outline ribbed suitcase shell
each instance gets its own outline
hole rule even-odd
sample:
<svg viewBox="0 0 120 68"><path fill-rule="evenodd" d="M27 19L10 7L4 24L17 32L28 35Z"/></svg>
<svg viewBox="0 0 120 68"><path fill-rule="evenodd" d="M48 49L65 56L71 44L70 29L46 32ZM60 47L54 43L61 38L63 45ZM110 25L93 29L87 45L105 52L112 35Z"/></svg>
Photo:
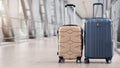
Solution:
<svg viewBox="0 0 120 68"><path fill-rule="evenodd" d="M111 21L109 19L103 18L97 18L95 19L94 17L93 19L89 19L86 21L85 28L85 58L104 58L102 59L107 58L112 59L112 48L113 50L112 46L112 42L111 29Z"/></svg>

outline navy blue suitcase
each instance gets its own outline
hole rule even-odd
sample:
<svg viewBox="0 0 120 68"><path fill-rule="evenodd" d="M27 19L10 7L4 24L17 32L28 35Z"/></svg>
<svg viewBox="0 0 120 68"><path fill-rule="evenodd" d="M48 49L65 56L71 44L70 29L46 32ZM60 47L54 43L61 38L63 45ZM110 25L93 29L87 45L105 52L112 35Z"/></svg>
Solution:
<svg viewBox="0 0 120 68"><path fill-rule="evenodd" d="M106 62L109 63L111 61L112 57L112 50L113 52L112 48L113 49L112 45L112 41L111 28L111 23L110 19L104 18L103 18L103 15L102 16L102 17L98 18L95 18L94 15L94 11L93 14L93 18L87 20L85 24L85 34L84 32L85 36L84 34L85 46L85 60L84 58L85 63L89 63L89 59L93 58L96 59L106 59ZM102 3L94 3L93 6L93 12L94 10L94 6L97 5L101 5L102 7L102 14L103 14L103 5Z"/></svg>

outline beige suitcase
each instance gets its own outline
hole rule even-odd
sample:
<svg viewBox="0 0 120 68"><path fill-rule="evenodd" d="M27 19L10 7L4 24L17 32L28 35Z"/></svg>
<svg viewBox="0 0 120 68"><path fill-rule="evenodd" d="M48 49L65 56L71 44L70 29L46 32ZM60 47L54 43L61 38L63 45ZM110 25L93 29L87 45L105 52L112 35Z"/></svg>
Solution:
<svg viewBox="0 0 120 68"><path fill-rule="evenodd" d="M81 26L71 25L65 25L67 26L63 26L59 28L58 32L59 38L58 36L59 39L58 44L59 42L58 46L59 44L58 48L59 62L60 63L64 62L66 60L71 60L76 59L76 62L81 62L82 53L83 47L83 39L82 35L83 31L80 27Z"/></svg>
<svg viewBox="0 0 120 68"><path fill-rule="evenodd" d="M68 25L66 25L59 27L58 32L58 48L59 62L60 63L64 62L66 60L72 60L76 59L77 64L79 62L81 62L82 53L83 47L83 36L82 35L83 31L81 27L76 25L70 24ZM74 16L73 20L74 24L75 22L75 5L71 4L67 4L66 6L65 4L65 7L70 6L74 7L74 15L73 18Z"/></svg>

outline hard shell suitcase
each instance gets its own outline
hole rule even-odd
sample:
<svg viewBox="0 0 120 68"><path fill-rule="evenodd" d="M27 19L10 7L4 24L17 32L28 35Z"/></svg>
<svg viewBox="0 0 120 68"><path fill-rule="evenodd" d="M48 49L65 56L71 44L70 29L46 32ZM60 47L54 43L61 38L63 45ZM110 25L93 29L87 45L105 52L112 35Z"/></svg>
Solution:
<svg viewBox="0 0 120 68"><path fill-rule="evenodd" d="M60 63L64 62L66 60L71 60L76 59L77 64L79 62L81 62L82 53L83 47L83 36L82 35L83 31L81 27L76 25L70 24L66 25L62 25L64 26L59 27L58 32L58 41L59 39L58 44L59 42L58 47L59 62ZM72 4L68 4L64 7L71 6L75 7L76 6ZM75 8L74 11L75 13Z"/></svg>
<svg viewBox="0 0 120 68"><path fill-rule="evenodd" d="M86 22L85 26L85 30L84 35L85 33L84 37L85 36L84 40L85 38L85 63L89 63L89 59L91 58L102 59L106 59L106 62L109 63L111 61L112 57L112 48L113 50L112 46L112 42L111 27L111 23L110 19L104 18L103 19L103 15L101 18L95 18L94 16L94 12L93 13L93 16L94 18L88 19ZM103 13L103 4L101 3L94 3L93 5L93 12L94 11L94 7L96 5L101 5L102 7L102 15Z"/></svg>

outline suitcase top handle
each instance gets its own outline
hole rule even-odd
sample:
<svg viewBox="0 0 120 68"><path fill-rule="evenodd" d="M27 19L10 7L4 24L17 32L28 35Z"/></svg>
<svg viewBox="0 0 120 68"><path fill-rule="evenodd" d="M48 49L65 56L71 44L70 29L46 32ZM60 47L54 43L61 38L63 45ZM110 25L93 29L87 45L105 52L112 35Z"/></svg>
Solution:
<svg viewBox="0 0 120 68"><path fill-rule="evenodd" d="M94 3L93 6L93 19L95 16L94 12L95 14L94 8L96 5L100 5L102 9L102 19L103 17L103 3Z"/></svg>
<svg viewBox="0 0 120 68"><path fill-rule="evenodd" d="M66 4L65 7L70 6L77 7L73 4Z"/></svg>

